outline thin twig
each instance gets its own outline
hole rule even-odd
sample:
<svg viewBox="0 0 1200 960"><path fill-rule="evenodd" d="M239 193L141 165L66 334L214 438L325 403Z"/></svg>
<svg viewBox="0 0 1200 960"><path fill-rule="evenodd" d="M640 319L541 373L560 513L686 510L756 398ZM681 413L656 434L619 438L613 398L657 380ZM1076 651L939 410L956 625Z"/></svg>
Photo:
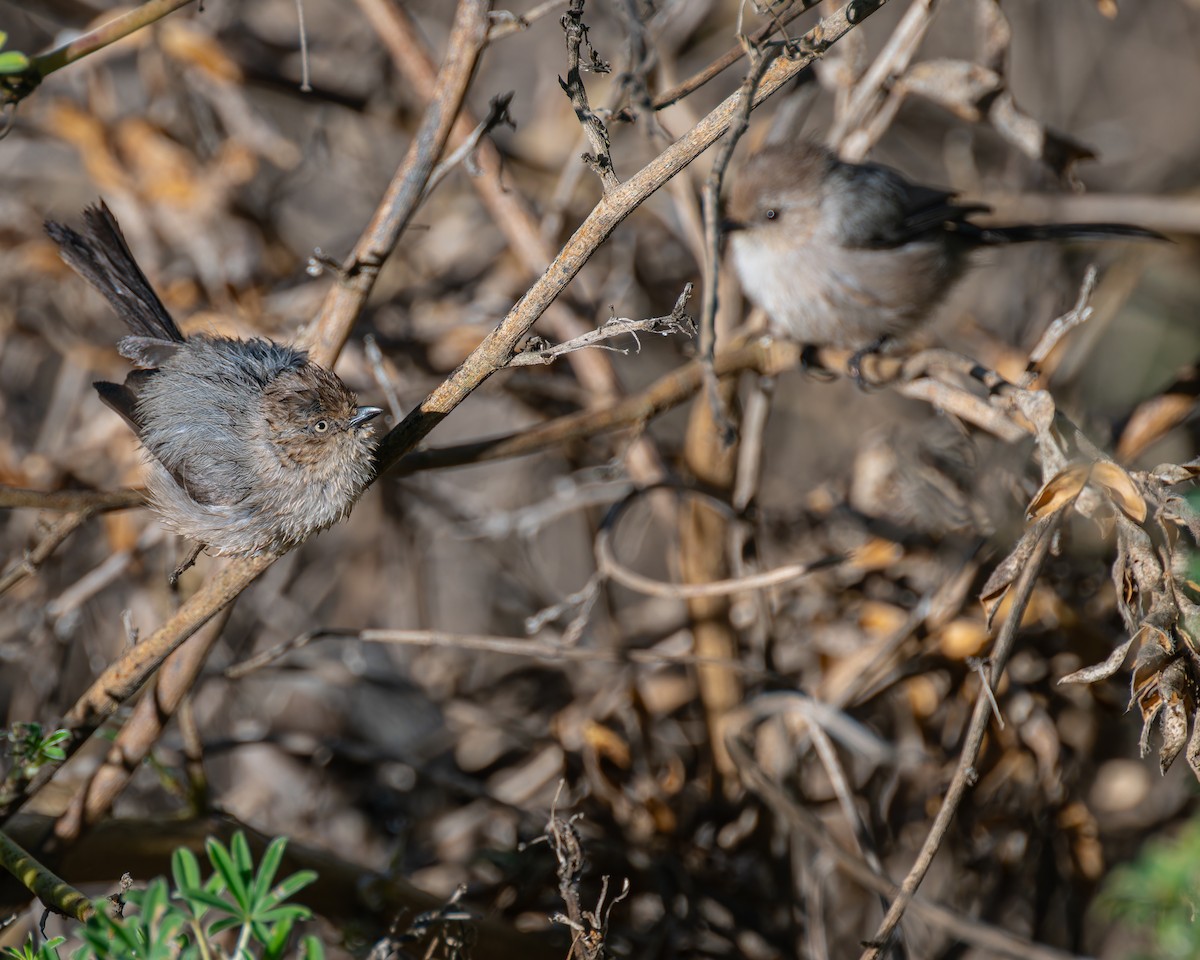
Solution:
<svg viewBox="0 0 1200 960"><path fill-rule="evenodd" d="M305 93L312 92L310 73L308 42L303 5L303 0L295 0L296 5L301 57L301 81L300 90Z"/></svg>
<svg viewBox="0 0 1200 960"><path fill-rule="evenodd" d="M475 128L432 172L424 192L425 197L430 195L445 176L465 160L477 147L482 139L499 126L504 125L516 130L516 126L508 110L514 96L512 92L491 98L488 115Z"/></svg>
<svg viewBox="0 0 1200 960"><path fill-rule="evenodd" d="M492 24L489 29L487 40L489 45L498 40L515 33L527 30L534 22L566 4L569 0L545 0L524 14L514 14L509 11L496 11L491 14Z"/></svg>
<svg viewBox="0 0 1200 960"><path fill-rule="evenodd" d="M599 346L623 354L628 354L630 350L603 345L604 341L628 334L635 335L639 332L651 333L663 336L682 334L690 337L695 334L695 325L684 309L692 291L692 284L688 283L678 299L671 313L664 316L635 320L627 318L612 318L599 328L565 343L523 350L515 354L506 365L512 367L530 365L547 365L560 356L582 349ZM637 348L640 353L640 341Z"/></svg>
<svg viewBox="0 0 1200 960"><path fill-rule="evenodd" d="M1089 303L1096 287L1098 273L1094 265L1089 265L1085 273L1076 302L1070 311L1055 319L1048 327L1031 353L1020 385L1026 388L1030 387L1039 375L1042 364L1062 339L1074 328L1088 321L1094 312Z"/></svg>
<svg viewBox="0 0 1200 960"><path fill-rule="evenodd" d="M746 46L750 62L747 74L739 90L740 106L733 119L702 190L702 207L705 242L704 276L705 281L699 328L699 352L707 373L706 386L714 423L721 432L726 447L733 442L736 429L724 407L717 389L717 379L714 371L716 344L716 316L718 307L721 233L720 226L720 194L725 172L739 140L748 128L755 91L773 58L752 47L746 37L739 37Z"/></svg>
<svg viewBox="0 0 1200 960"><path fill-rule="evenodd" d="M5 593L18 583L35 574L40 567L67 538L76 529L88 520L94 512L87 508L68 513L58 519L47 531L35 546L25 553L21 559L13 562L0 578L0 596Z"/></svg>
<svg viewBox="0 0 1200 960"><path fill-rule="evenodd" d="M651 666L717 665L749 675L767 677L769 673L736 660L697 657L691 654L675 654L639 649L584 648L562 641L549 641L532 638L461 634L432 630L400 630L376 629L357 631L320 629L304 633L242 662L226 668L225 676L230 679L240 679L317 640L332 639L466 651L485 652L549 662L627 663Z"/></svg>
<svg viewBox="0 0 1200 960"><path fill-rule="evenodd" d="M817 571L843 562L847 557L834 555L806 564L787 564L762 573L701 583L670 583L641 575L620 563L615 557L611 542L619 518L637 499L654 489L667 489L667 485L635 491L610 509L594 541L594 552L598 572L635 591L648 595L679 600L707 597L717 597L786 584L808 576ZM723 502L698 490L689 490L687 495L701 499L709 505L727 514L730 510Z"/></svg>
<svg viewBox="0 0 1200 960"><path fill-rule="evenodd" d="M739 41L722 55L696 74L655 97L652 103L653 110L657 111L673 104L691 94L743 58L747 52L747 46ZM773 13L770 22L763 26L750 37L750 45L758 47L778 30L790 23L815 5L816 1L799 0L784 12Z"/></svg>
<svg viewBox="0 0 1200 960"><path fill-rule="evenodd" d="M94 513L125 509L141 506L145 504L145 491L140 489L122 489L110 491L71 490L49 491L37 491L0 485L0 508L30 508L46 510L89 510Z"/></svg>
<svg viewBox="0 0 1200 960"><path fill-rule="evenodd" d="M38 861L6 833L0 830L0 865L36 896L47 909L62 916L85 922L94 912L90 898L67 883Z"/></svg>

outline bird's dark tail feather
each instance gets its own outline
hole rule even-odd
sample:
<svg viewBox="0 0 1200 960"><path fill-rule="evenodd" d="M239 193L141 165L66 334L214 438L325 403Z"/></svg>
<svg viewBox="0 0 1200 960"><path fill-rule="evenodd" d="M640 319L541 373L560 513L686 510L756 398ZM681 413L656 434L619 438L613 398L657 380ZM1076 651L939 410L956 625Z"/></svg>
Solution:
<svg viewBox="0 0 1200 960"><path fill-rule="evenodd" d="M981 244L995 245L1050 240L1105 240L1117 238L1157 240L1169 240L1166 236L1156 231L1131 225L1111 223L994 226L981 226L969 222L964 225L971 229L963 231L970 238Z"/></svg>
<svg viewBox="0 0 1200 960"><path fill-rule="evenodd" d="M46 232L59 247L62 259L99 291L104 296L135 335L161 341L184 343L185 339L136 262L126 243L116 219L104 203L84 209L84 235L60 223L49 221L45 223Z"/></svg>

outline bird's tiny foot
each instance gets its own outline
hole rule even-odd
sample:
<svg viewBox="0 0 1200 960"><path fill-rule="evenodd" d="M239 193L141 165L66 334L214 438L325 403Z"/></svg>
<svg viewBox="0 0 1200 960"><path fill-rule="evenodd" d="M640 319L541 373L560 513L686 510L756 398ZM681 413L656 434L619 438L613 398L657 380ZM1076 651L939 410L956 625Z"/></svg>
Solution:
<svg viewBox="0 0 1200 960"><path fill-rule="evenodd" d="M819 357L820 347L816 344L809 343L802 346L800 356L800 367L801 371L819 380L829 382L836 379L836 375L822 364Z"/></svg>
<svg viewBox="0 0 1200 960"><path fill-rule="evenodd" d="M203 548L204 544L194 544L190 546L187 554L181 562L175 569L169 577L169 585L173 590L178 588L178 582L183 573L192 567Z"/></svg>
<svg viewBox="0 0 1200 960"><path fill-rule="evenodd" d="M862 361L868 356L880 353L883 347L893 339L890 335L883 335L853 353L847 363L847 373L860 390L866 391L871 385L864 379L862 369Z"/></svg>

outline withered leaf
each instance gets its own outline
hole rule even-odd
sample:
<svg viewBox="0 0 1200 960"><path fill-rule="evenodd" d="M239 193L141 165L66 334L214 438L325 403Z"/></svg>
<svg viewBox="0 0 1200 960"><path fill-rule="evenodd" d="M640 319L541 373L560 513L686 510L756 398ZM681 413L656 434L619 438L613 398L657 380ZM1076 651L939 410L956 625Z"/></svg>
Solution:
<svg viewBox="0 0 1200 960"><path fill-rule="evenodd" d="M1046 518L1067 506L1075 500L1088 482L1091 464L1073 464L1060 471L1048 480L1032 500L1027 511L1027 517L1034 519Z"/></svg>
<svg viewBox="0 0 1200 960"><path fill-rule="evenodd" d="M1111 677L1122 665L1135 638L1130 636L1122 644L1118 645L1104 661L1073 672L1059 679L1058 684L1077 683L1091 683Z"/></svg>
<svg viewBox="0 0 1200 960"><path fill-rule="evenodd" d="M1164 774L1184 747L1188 733L1188 713L1191 706L1190 681L1186 661L1182 658L1177 658L1160 673L1158 684L1162 705L1161 724L1163 741L1159 756L1160 770Z"/></svg>
<svg viewBox="0 0 1200 960"><path fill-rule="evenodd" d="M1173 485L1195 479L1200 473L1200 466L1194 462L1182 465L1166 463L1158 465L1150 471L1150 475L1164 484Z"/></svg>
<svg viewBox="0 0 1200 960"><path fill-rule="evenodd" d="M1126 424L1116 446L1115 457L1126 463L1135 458L1189 415L1195 404L1195 398L1182 393L1167 393L1143 402L1136 408Z"/></svg>
<svg viewBox="0 0 1200 960"><path fill-rule="evenodd" d="M1147 515L1147 506L1145 500L1128 472L1114 462L1103 460L1092 464L1089 482L1103 490L1116 507L1133 521L1139 523L1143 522Z"/></svg>
<svg viewBox="0 0 1200 960"><path fill-rule="evenodd" d="M1161 674L1165 674L1174 655L1175 646L1171 635L1159 627L1149 623L1144 623L1132 639L1142 641L1134 663L1131 678L1131 703L1145 697L1149 688L1160 689Z"/></svg>

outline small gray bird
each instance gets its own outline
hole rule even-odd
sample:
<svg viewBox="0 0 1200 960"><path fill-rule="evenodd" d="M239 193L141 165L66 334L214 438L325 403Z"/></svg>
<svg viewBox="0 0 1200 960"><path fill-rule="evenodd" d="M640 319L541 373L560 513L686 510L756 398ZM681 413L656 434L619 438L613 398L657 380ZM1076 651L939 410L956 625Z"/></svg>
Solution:
<svg viewBox="0 0 1200 960"><path fill-rule="evenodd" d="M194 542L196 548L175 573L173 582L202 549L220 556L246 557L285 550L346 516L370 479L373 447L368 422L382 412L379 407L359 406L355 395L336 374L310 361L303 351L263 339L245 340L205 335L183 336L136 263L110 210L102 203L84 210L84 234L49 220L44 226L66 262L104 296L133 333L119 341L118 351L137 367L122 384L95 382L100 398L132 426L149 458L149 499L168 529Z"/></svg>
<svg viewBox="0 0 1200 960"><path fill-rule="evenodd" d="M928 317L968 266L970 252L979 247L1032 241L1118 238L1167 239L1152 230L1120 224L1076 224L980 226L969 217L990 210L986 205L956 203L954 193L915 184L888 166L843 162L829 149L810 143L767 146L747 160L731 191L723 227L728 234L734 263L746 295L766 312L782 332L804 343L870 350L888 338L901 336Z"/></svg>

